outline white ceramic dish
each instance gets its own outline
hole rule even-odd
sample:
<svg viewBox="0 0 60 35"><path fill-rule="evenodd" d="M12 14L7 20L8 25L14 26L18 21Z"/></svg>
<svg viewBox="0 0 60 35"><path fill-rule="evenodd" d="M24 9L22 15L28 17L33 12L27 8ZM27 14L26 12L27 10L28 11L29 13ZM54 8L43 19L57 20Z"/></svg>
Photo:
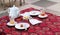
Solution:
<svg viewBox="0 0 60 35"><path fill-rule="evenodd" d="M27 23L20 23L19 23L15 25L15 28L18 29L26 29L30 27L31 26ZM22 27L21 28L21 24L24 26Z"/></svg>
<svg viewBox="0 0 60 35"><path fill-rule="evenodd" d="M44 16L40 15L37 17L44 18L48 17L48 16L46 13Z"/></svg>
<svg viewBox="0 0 60 35"><path fill-rule="evenodd" d="M6 24L9 26L16 26L14 25L18 23L16 22L13 23L15 24L12 24L9 22Z"/></svg>
<svg viewBox="0 0 60 35"><path fill-rule="evenodd" d="M24 16L30 16L29 12L25 12L25 13L19 15Z"/></svg>
<svg viewBox="0 0 60 35"><path fill-rule="evenodd" d="M24 16L25 18L26 16L28 20L30 17L30 16L29 12L25 12L25 13L19 15L23 16L23 20L24 18L25 20Z"/></svg>
<svg viewBox="0 0 60 35"><path fill-rule="evenodd" d="M36 19L32 19L34 18L30 19L29 18L29 22L33 25L40 23L41 23L43 22Z"/></svg>
<svg viewBox="0 0 60 35"><path fill-rule="evenodd" d="M38 11L30 11L30 15L34 15L32 16L36 15L39 15L41 13Z"/></svg>

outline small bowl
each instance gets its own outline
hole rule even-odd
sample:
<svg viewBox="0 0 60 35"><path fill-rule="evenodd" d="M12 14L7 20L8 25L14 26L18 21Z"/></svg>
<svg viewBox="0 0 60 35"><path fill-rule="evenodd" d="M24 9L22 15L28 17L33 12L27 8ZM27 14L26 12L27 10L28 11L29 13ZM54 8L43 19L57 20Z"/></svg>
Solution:
<svg viewBox="0 0 60 35"><path fill-rule="evenodd" d="M7 24L9 26L16 26L14 25L18 23L16 22L15 21L12 25L9 21Z"/></svg>
<svg viewBox="0 0 60 35"><path fill-rule="evenodd" d="M45 18L49 16L46 14L44 16L40 15L37 16L40 18Z"/></svg>

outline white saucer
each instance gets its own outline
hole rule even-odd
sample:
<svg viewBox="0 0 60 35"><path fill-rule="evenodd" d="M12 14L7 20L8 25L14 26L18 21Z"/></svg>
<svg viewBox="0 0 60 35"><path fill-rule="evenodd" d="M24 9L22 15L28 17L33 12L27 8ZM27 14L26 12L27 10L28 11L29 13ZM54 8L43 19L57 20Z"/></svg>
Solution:
<svg viewBox="0 0 60 35"><path fill-rule="evenodd" d="M41 13L38 11L30 11L30 15L34 15L32 16L36 15L39 15Z"/></svg>
<svg viewBox="0 0 60 35"><path fill-rule="evenodd" d="M40 15L37 17L44 18L48 17L48 16L46 13L44 16Z"/></svg>
<svg viewBox="0 0 60 35"><path fill-rule="evenodd" d="M9 22L6 24L9 26L16 26L14 25L18 23L16 22L13 23L15 24L12 24Z"/></svg>
<svg viewBox="0 0 60 35"><path fill-rule="evenodd" d="M31 26L27 23L19 23L15 25L15 28L18 29L26 29L30 27ZM20 27L21 24L23 24L23 27Z"/></svg>

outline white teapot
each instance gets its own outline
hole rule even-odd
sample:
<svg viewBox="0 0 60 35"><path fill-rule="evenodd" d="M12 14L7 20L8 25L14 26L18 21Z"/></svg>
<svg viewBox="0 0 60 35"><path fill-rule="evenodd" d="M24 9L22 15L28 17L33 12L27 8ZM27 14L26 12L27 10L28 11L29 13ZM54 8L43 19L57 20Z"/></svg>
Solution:
<svg viewBox="0 0 60 35"><path fill-rule="evenodd" d="M9 8L8 9L9 16L12 18L17 18L19 14L19 12L20 12L18 7L14 7L16 6L14 4L13 7Z"/></svg>

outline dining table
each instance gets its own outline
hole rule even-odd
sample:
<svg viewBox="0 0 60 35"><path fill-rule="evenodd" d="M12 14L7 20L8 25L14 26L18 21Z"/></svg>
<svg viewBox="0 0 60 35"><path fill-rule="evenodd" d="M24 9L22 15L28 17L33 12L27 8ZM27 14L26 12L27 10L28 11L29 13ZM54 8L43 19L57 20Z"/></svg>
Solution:
<svg viewBox="0 0 60 35"><path fill-rule="evenodd" d="M9 21L9 16L2 16L0 19L0 35L60 35L60 16L55 15L51 13L46 12L46 14L49 16L46 18L33 17L32 18L39 20L41 20L43 22L35 25L30 24L30 23L28 20L22 20L22 16L20 16L14 19L17 23L19 23L23 21L28 23L29 24L31 25L30 26L27 30L21 30L17 29L13 26L11 27L7 26L7 24L10 20ZM20 11L21 14L27 12L33 11L33 10L37 11L41 11L32 7L29 8L25 9Z"/></svg>

